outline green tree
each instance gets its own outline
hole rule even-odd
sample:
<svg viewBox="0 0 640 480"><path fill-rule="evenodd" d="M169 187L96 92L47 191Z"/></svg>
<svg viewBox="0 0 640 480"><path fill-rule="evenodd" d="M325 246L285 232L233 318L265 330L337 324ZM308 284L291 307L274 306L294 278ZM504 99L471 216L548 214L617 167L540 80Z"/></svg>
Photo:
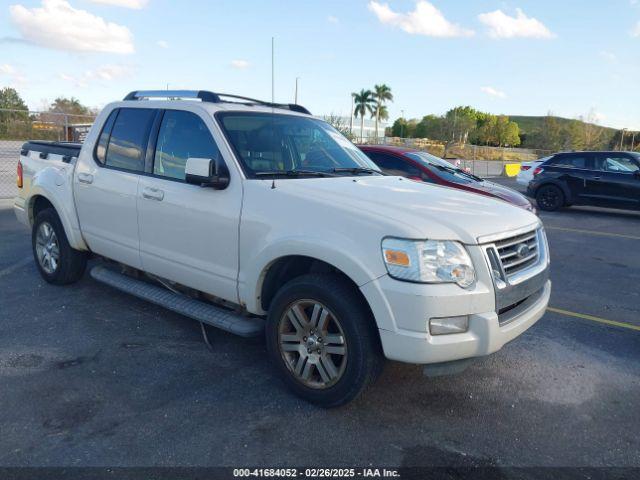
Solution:
<svg viewBox="0 0 640 480"><path fill-rule="evenodd" d="M497 117L496 128L498 147L507 146L514 147L520 145L519 127L517 123L510 121L508 116L501 115Z"/></svg>
<svg viewBox="0 0 640 480"><path fill-rule="evenodd" d="M375 85L373 94L375 99L375 133L377 139L378 133L378 124L380 119L384 119L381 114L382 109L386 110L385 103L388 101L393 101L393 95L390 87L385 84ZM388 112L386 112L387 117L388 119Z"/></svg>
<svg viewBox="0 0 640 480"><path fill-rule="evenodd" d="M480 115L478 111L469 106L459 106L450 110L445 114L445 118L448 125L448 129L450 133L450 137L452 141L458 141L461 143L467 143L470 134L477 126L478 119Z"/></svg>
<svg viewBox="0 0 640 480"><path fill-rule="evenodd" d="M10 87L0 89L0 136L3 138L14 138L19 139L26 138L31 129L31 120L29 116L27 105L16 90Z"/></svg>
<svg viewBox="0 0 640 480"><path fill-rule="evenodd" d="M360 136L361 142L363 138L364 122L364 118L367 114L371 115L374 111L376 102L373 91L363 89L358 93L352 93L354 100L355 109L354 110L354 115L357 119L359 115L361 119Z"/></svg>
<svg viewBox="0 0 640 480"><path fill-rule="evenodd" d="M444 117L433 115L425 115L416 126L415 135L418 138L427 138L435 140L447 140L446 135L446 123Z"/></svg>
<svg viewBox="0 0 640 480"><path fill-rule="evenodd" d="M89 108L81 104L79 100L74 97L69 98L61 97L57 97L54 101L49 107L48 111L52 113L64 113L74 115L88 115L92 113Z"/></svg>

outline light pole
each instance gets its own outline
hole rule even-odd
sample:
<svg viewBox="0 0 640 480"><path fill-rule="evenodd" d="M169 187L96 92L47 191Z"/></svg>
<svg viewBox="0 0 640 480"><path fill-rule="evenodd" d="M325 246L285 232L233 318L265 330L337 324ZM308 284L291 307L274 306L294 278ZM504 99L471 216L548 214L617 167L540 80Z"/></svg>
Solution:
<svg viewBox="0 0 640 480"><path fill-rule="evenodd" d="M299 78L301 77L296 77L295 82L295 91L294 100L294 104L298 105L298 86Z"/></svg>
<svg viewBox="0 0 640 480"><path fill-rule="evenodd" d="M404 110L401 110L401 118L400 129L401 127L400 137L403 138L404 132Z"/></svg>

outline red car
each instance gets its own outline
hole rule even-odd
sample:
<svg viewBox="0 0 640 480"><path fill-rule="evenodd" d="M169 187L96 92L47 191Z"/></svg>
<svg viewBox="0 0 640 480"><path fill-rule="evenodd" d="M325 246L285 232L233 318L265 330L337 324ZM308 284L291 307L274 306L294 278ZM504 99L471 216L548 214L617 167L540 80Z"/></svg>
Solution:
<svg viewBox="0 0 640 480"><path fill-rule="evenodd" d="M417 181L425 182L450 187L497 198L535 213L535 209L526 197L513 189L488 181L457 168L449 162L426 152L409 148L388 146L373 146L361 145L360 148L384 173L401 176Z"/></svg>

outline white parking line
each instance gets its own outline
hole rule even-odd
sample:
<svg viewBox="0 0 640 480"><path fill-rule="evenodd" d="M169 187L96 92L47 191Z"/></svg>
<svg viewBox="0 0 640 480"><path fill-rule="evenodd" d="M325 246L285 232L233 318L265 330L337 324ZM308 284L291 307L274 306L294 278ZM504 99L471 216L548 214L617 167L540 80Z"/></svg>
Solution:
<svg viewBox="0 0 640 480"><path fill-rule="evenodd" d="M0 278L10 274L19 269L25 266L34 260L33 259L30 255L29 257L24 258L18 262L5 268L1 270L0 271Z"/></svg>

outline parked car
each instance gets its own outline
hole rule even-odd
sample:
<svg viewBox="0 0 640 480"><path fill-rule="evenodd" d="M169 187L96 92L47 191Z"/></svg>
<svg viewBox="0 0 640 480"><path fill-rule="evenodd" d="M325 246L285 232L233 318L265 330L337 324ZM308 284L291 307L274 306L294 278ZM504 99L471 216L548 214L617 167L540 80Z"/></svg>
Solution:
<svg viewBox="0 0 640 480"><path fill-rule="evenodd" d="M527 191L529 195L535 199L540 209L547 211L554 211L566 206L577 205L589 205L636 210L640 209L640 154L633 152L576 152L558 153L535 169L534 178L529 184Z"/></svg>
<svg viewBox="0 0 640 480"><path fill-rule="evenodd" d="M526 197L513 189L485 180L470 173L454 166L449 162L426 152L404 147L384 146L370 146L364 145L359 147L372 161L387 174L404 176L412 180L450 187L500 199L524 209L535 213L535 209Z"/></svg>
<svg viewBox="0 0 640 480"><path fill-rule="evenodd" d="M552 157L548 156L535 161L521 163L520 170L516 177L517 183L524 186L528 186L529 182L533 179L533 173L535 169L547 160Z"/></svg>
<svg viewBox="0 0 640 480"><path fill-rule="evenodd" d="M90 271L93 279L197 320L242 336L265 336L268 355L287 386L303 398L328 408L353 400L380 373L384 358L436 367L431 372L453 372L461 368L461 361L491 354L532 326L545 312L550 294L548 246L542 225L536 215L499 200L454 189L428 188L400 177L383 175L372 161L330 125L314 117L300 105L283 105L203 91L132 92L123 101L110 104L101 112L83 144L28 142L23 147L18 164L18 196L14 202L17 218L32 229L33 254L42 278L53 284L68 284L82 279L90 252L97 260Z"/></svg>

